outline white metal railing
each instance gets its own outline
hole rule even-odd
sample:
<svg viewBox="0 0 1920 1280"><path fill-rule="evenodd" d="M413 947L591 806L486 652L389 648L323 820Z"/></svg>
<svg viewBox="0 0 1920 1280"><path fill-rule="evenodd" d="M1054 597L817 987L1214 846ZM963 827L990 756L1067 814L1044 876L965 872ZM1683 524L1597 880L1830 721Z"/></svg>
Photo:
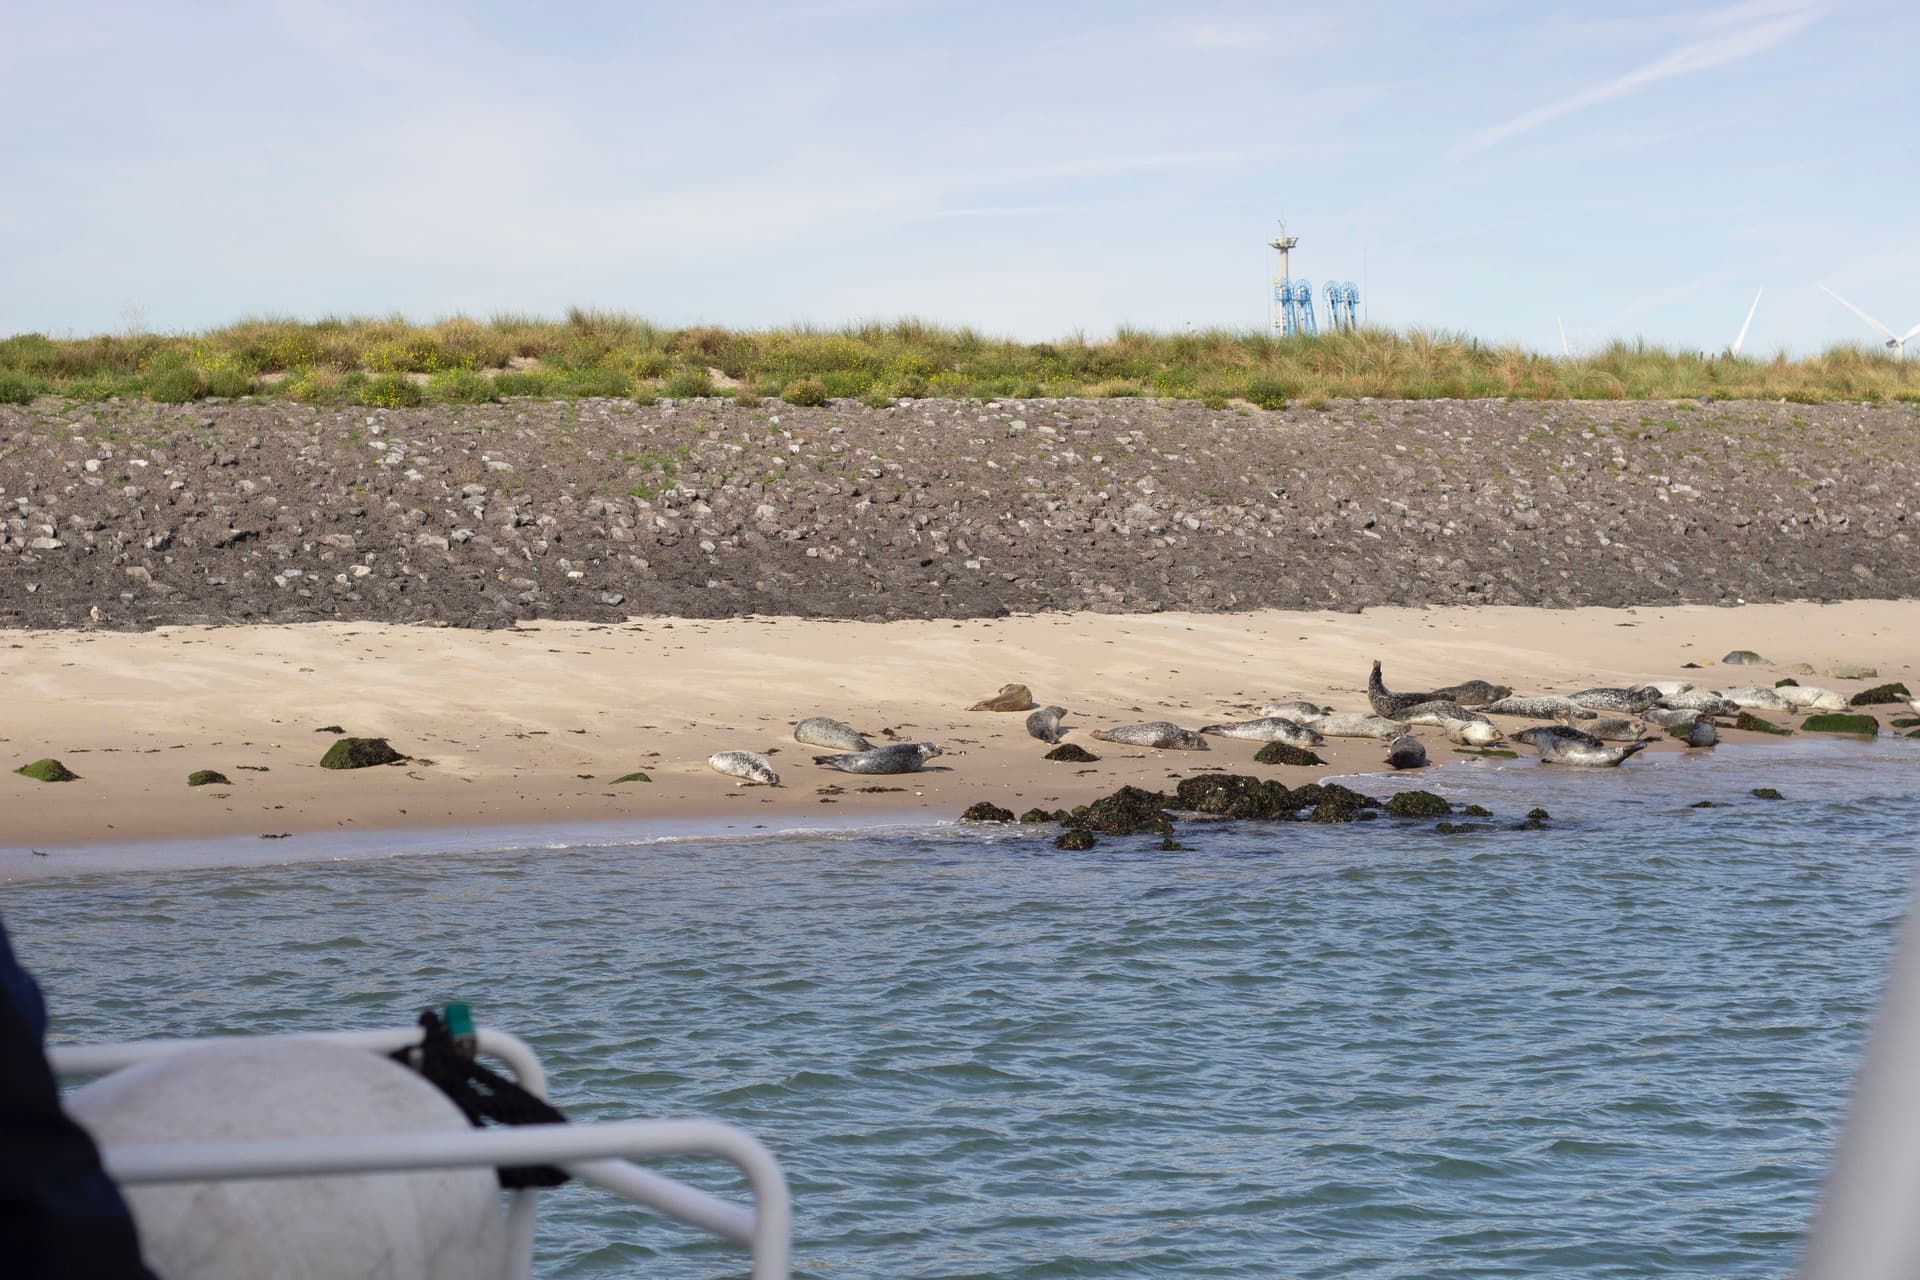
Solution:
<svg viewBox="0 0 1920 1280"><path fill-rule="evenodd" d="M105 1148L101 1155L108 1173L123 1184L351 1174L458 1167L554 1164L581 1180L750 1249L752 1280L787 1280L792 1219L785 1177L774 1157L755 1137L734 1126L710 1120L681 1119L515 1126L464 1131L129 1145ZM156 1040L90 1045L48 1045L48 1057L56 1075L66 1078L104 1074L191 1048L279 1040L323 1041L383 1054L420 1043L420 1027L307 1033L278 1036ZM745 1178L754 1203L751 1209L630 1163L626 1158L708 1154L731 1162ZM476 1028L476 1048L506 1064L522 1088L544 1099L547 1080L537 1056L524 1041L495 1027ZM538 1189L511 1191L507 1210L508 1276L524 1278L530 1275Z"/></svg>

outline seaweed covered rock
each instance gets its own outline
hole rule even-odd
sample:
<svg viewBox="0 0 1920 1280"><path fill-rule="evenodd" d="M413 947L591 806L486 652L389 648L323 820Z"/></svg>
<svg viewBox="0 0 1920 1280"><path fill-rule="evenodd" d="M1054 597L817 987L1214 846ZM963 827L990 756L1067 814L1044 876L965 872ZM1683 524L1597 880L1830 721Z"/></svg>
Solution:
<svg viewBox="0 0 1920 1280"><path fill-rule="evenodd" d="M1187 847L1170 835L1163 838L1157 848L1162 851L1186 851Z"/></svg>
<svg viewBox="0 0 1920 1280"><path fill-rule="evenodd" d="M1264 744L1255 755L1255 761L1262 764L1300 766L1323 766L1326 762L1312 750L1277 741Z"/></svg>
<svg viewBox="0 0 1920 1280"><path fill-rule="evenodd" d="M1783 736L1790 735L1792 730L1745 710L1740 710L1735 721L1734 729Z"/></svg>
<svg viewBox="0 0 1920 1280"><path fill-rule="evenodd" d="M1047 753L1043 758L1049 761L1080 763L1096 763L1101 758L1077 744L1069 743L1057 747Z"/></svg>
<svg viewBox="0 0 1920 1280"><path fill-rule="evenodd" d="M1536 807L1528 811L1525 816L1528 820L1535 821L1545 821L1550 820L1551 816L1549 812L1542 807Z"/></svg>
<svg viewBox="0 0 1920 1280"><path fill-rule="evenodd" d="M1871 737L1876 737L1880 729L1876 718L1870 715L1832 713L1807 717L1801 726L1804 731L1816 733L1827 733Z"/></svg>
<svg viewBox="0 0 1920 1280"><path fill-rule="evenodd" d="M1773 801L1783 800L1784 796L1777 789L1769 787L1752 788L1751 794L1756 798Z"/></svg>
<svg viewBox="0 0 1920 1280"><path fill-rule="evenodd" d="M612 780L613 785L631 782L643 782L650 783L652 780L648 774L642 771L637 771L623 775Z"/></svg>
<svg viewBox="0 0 1920 1280"><path fill-rule="evenodd" d="M1799 687L1798 681L1790 676L1777 680L1774 685L1775 689L1786 687Z"/></svg>
<svg viewBox="0 0 1920 1280"><path fill-rule="evenodd" d="M1732 665L1753 665L1764 664L1766 660L1753 650L1737 649L1726 654L1721 660L1723 664Z"/></svg>
<svg viewBox="0 0 1920 1280"><path fill-rule="evenodd" d="M1859 664L1838 664L1828 670L1827 675L1835 679L1876 679L1879 673L1875 667Z"/></svg>
<svg viewBox="0 0 1920 1280"><path fill-rule="evenodd" d="M214 770L198 770L189 774L187 781L188 787L197 787L209 785L232 785L229 779L223 774Z"/></svg>
<svg viewBox="0 0 1920 1280"><path fill-rule="evenodd" d="M1245 775L1215 774L1200 774L1181 780L1176 791L1176 802L1179 807L1197 812L1239 819L1279 819L1289 817L1300 805L1285 784Z"/></svg>
<svg viewBox="0 0 1920 1280"><path fill-rule="evenodd" d="M990 802L982 801L971 806L961 814L960 820L965 822L986 823L1011 823L1015 821L1015 815L1011 810L995 805Z"/></svg>
<svg viewBox="0 0 1920 1280"><path fill-rule="evenodd" d="M1336 783L1323 783L1301 788L1294 795L1308 792L1314 793L1310 801L1312 808L1307 817L1307 821L1318 823L1340 823L1372 819L1385 806L1378 800L1351 790Z"/></svg>
<svg viewBox="0 0 1920 1280"><path fill-rule="evenodd" d="M1906 685L1901 682L1893 682L1873 687L1855 694L1849 700L1849 705L1857 707L1892 704L1905 704L1912 696Z"/></svg>
<svg viewBox="0 0 1920 1280"><path fill-rule="evenodd" d="M327 751L320 762L322 768L340 770L374 767L405 761L407 757L393 749L386 739L346 737L336 741Z"/></svg>
<svg viewBox="0 0 1920 1280"><path fill-rule="evenodd" d="M1172 832L1172 822L1164 811L1173 805L1172 797L1129 785L1074 812L1070 820L1073 826L1088 829L1112 836L1148 833L1166 835Z"/></svg>
<svg viewBox="0 0 1920 1280"><path fill-rule="evenodd" d="M1034 807L1021 814L1018 821L1024 824L1035 825L1057 820L1057 812L1053 813Z"/></svg>
<svg viewBox="0 0 1920 1280"><path fill-rule="evenodd" d="M1391 816L1413 818L1438 817L1451 815L1453 811L1451 804L1443 798L1433 793L1419 790L1401 792L1391 797L1386 803L1386 810Z"/></svg>
<svg viewBox="0 0 1920 1280"><path fill-rule="evenodd" d="M1097 843L1097 839L1091 831L1080 828L1074 828L1066 831L1055 839L1054 844L1057 849L1072 851L1083 851L1093 849Z"/></svg>
<svg viewBox="0 0 1920 1280"><path fill-rule="evenodd" d="M1443 820L1435 825L1434 829L1437 833L1446 834L1461 834L1487 830L1485 824L1469 823L1456 823Z"/></svg>
<svg viewBox="0 0 1920 1280"><path fill-rule="evenodd" d="M18 775L41 782L67 782L79 779L80 775L74 773L58 760L53 758L42 758L15 769L14 772Z"/></svg>
<svg viewBox="0 0 1920 1280"><path fill-rule="evenodd" d="M1472 804L1466 806L1459 811L1464 816L1484 818L1490 818L1494 816L1491 810L1477 804Z"/></svg>

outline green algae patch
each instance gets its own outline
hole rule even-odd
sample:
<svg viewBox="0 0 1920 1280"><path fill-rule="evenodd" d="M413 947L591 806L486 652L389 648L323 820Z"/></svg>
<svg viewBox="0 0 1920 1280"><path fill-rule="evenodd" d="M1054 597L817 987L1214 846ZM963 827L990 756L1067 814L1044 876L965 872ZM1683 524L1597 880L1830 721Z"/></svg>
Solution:
<svg viewBox="0 0 1920 1280"><path fill-rule="evenodd" d="M1912 696L1906 685L1901 682L1894 682L1873 687L1855 694L1849 700L1849 705L1856 707L1906 703Z"/></svg>
<svg viewBox="0 0 1920 1280"><path fill-rule="evenodd" d="M188 787L198 787L210 785L232 785L229 779L223 774L214 770L198 770L189 774L187 781Z"/></svg>
<svg viewBox="0 0 1920 1280"><path fill-rule="evenodd" d="M1453 813L1452 805L1443 798L1431 792L1415 790L1398 793L1386 802L1386 810L1391 816L1419 818L1448 816Z"/></svg>
<svg viewBox="0 0 1920 1280"><path fill-rule="evenodd" d="M339 739L327 751L320 762L322 768L338 770L359 769L403 762L407 757L393 749L385 738L362 738L348 737Z"/></svg>
<svg viewBox="0 0 1920 1280"><path fill-rule="evenodd" d="M1737 716L1734 727L1740 730L1783 736L1791 735L1792 730L1753 714L1743 709Z"/></svg>
<svg viewBox="0 0 1920 1280"><path fill-rule="evenodd" d="M59 760L52 758L43 758L13 770L18 775L42 782L67 782L77 780L81 777L68 769Z"/></svg>
<svg viewBox="0 0 1920 1280"><path fill-rule="evenodd" d="M1920 717L1893 718L1890 723L1893 728L1904 729L1920 727Z"/></svg>
<svg viewBox="0 0 1920 1280"><path fill-rule="evenodd" d="M1873 716L1832 713L1810 716L1801 726L1806 732L1839 734L1866 737L1877 737L1879 730L1878 722Z"/></svg>
<svg viewBox="0 0 1920 1280"><path fill-rule="evenodd" d="M645 782L649 784L652 780L646 772L635 771L624 775L613 780L613 784L618 784L632 782Z"/></svg>
<svg viewBox="0 0 1920 1280"><path fill-rule="evenodd" d="M1270 742L1261 747L1254 758L1257 763L1311 767L1324 765L1325 761L1311 750L1280 742Z"/></svg>

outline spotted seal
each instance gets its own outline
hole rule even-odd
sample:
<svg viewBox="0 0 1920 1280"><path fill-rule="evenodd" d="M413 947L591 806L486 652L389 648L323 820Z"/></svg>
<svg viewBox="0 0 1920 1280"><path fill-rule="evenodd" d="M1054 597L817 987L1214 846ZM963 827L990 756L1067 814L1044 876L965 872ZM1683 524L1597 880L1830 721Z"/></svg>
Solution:
<svg viewBox="0 0 1920 1280"><path fill-rule="evenodd" d="M1262 707L1260 713L1262 717L1278 716L1287 718L1303 724L1311 719L1328 713L1329 709L1303 700L1292 700L1269 703Z"/></svg>
<svg viewBox="0 0 1920 1280"><path fill-rule="evenodd" d="M1090 736L1096 739L1120 744L1163 749L1192 750L1208 750L1208 744L1202 735L1168 722L1150 722L1123 726L1110 730L1094 730Z"/></svg>
<svg viewBox="0 0 1920 1280"><path fill-rule="evenodd" d="M1323 734L1285 717L1272 716L1248 721L1221 723L1203 726L1199 733L1231 738L1263 742L1279 742L1298 747L1318 746L1324 742Z"/></svg>
<svg viewBox="0 0 1920 1280"><path fill-rule="evenodd" d="M1589 709L1618 711L1636 714L1656 706L1661 697L1659 691L1650 686L1641 685L1630 688L1600 687L1586 689L1567 695L1570 701Z"/></svg>
<svg viewBox="0 0 1920 1280"><path fill-rule="evenodd" d="M1838 692L1816 686L1787 685L1779 687L1774 691L1794 711L1844 711L1849 703L1846 696Z"/></svg>
<svg viewBox="0 0 1920 1280"><path fill-rule="evenodd" d="M1483 680L1470 680L1430 691L1432 699L1452 701L1466 707L1479 707L1512 695L1512 687L1494 684Z"/></svg>
<svg viewBox="0 0 1920 1280"><path fill-rule="evenodd" d="M1049 744L1058 744L1061 740L1061 719L1066 713L1066 709L1058 706L1049 706L1030 713L1025 722L1025 727L1030 736Z"/></svg>
<svg viewBox="0 0 1920 1280"><path fill-rule="evenodd" d="M1458 745L1476 747L1489 746L1501 740L1503 734L1493 723L1483 717L1472 720L1449 719L1442 723L1449 741Z"/></svg>
<svg viewBox="0 0 1920 1280"><path fill-rule="evenodd" d="M802 744L855 752L871 750L873 744L863 735L845 723L826 717L808 717L794 725L794 739Z"/></svg>
<svg viewBox="0 0 1920 1280"><path fill-rule="evenodd" d="M1532 697L1508 697L1487 705L1481 709L1488 714L1505 715L1547 720L1569 715L1579 719L1596 719L1597 713L1581 706L1568 698L1549 695Z"/></svg>
<svg viewBox="0 0 1920 1280"><path fill-rule="evenodd" d="M1691 682L1676 680L1648 681L1646 686L1657 690L1663 698L1670 697L1692 691L1696 686Z"/></svg>
<svg viewBox="0 0 1920 1280"><path fill-rule="evenodd" d="M1639 740L1643 735L1642 727L1631 719L1619 717L1603 717L1583 725L1583 731L1589 736L1604 742L1627 742Z"/></svg>
<svg viewBox="0 0 1920 1280"><path fill-rule="evenodd" d="M1689 708L1681 709L1655 708L1642 713L1641 717L1646 723L1663 728L1689 725L1702 718L1703 713L1699 709Z"/></svg>
<svg viewBox="0 0 1920 1280"><path fill-rule="evenodd" d="M763 755L751 751L729 750L715 753L708 758L709 767L720 773L740 779L741 785L759 784L774 787L780 786L779 778L768 759Z"/></svg>
<svg viewBox="0 0 1920 1280"><path fill-rule="evenodd" d="M1037 707L1029 688L1023 684L1008 684L1003 686L998 694L969 706L968 711L1018 712L1031 710Z"/></svg>
<svg viewBox="0 0 1920 1280"><path fill-rule="evenodd" d="M1404 733L1407 726L1399 721L1381 716L1356 713L1328 713L1305 722L1308 726L1327 737L1355 737L1391 739Z"/></svg>
<svg viewBox="0 0 1920 1280"><path fill-rule="evenodd" d="M1733 703L1736 707L1757 710L1782 711L1790 709L1784 698L1773 688L1761 686L1745 686L1717 691L1720 696Z"/></svg>
<svg viewBox="0 0 1920 1280"><path fill-rule="evenodd" d="M1706 748L1715 746L1719 741L1716 727L1709 721L1703 718L1694 721L1687 726L1683 740L1689 748Z"/></svg>
<svg viewBox="0 0 1920 1280"><path fill-rule="evenodd" d="M1381 661L1377 659L1373 662L1367 688L1369 701L1375 713L1384 717L1397 717L1398 713L1408 707L1435 700L1433 694L1429 692L1395 694L1386 688L1383 681Z"/></svg>
<svg viewBox="0 0 1920 1280"><path fill-rule="evenodd" d="M1661 703L1665 708L1675 710L1696 710L1706 715L1723 715L1732 714L1740 709L1737 704L1719 694L1703 690L1695 689L1676 694L1663 696Z"/></svg>
<svg viewBox="0 0 1920 1280"><path fill-rule="evenodd" d="M1421 724L1441 726L1448 720L1475 721L1488 721L1487 717L1456 702L1448 700L1433 700L1413 705L1401 711L1395 718L1407 724Z"/></svg>
<svg viewBox="0 0 1920 1280"><path fill-rule="evenodd" d="M896 743L860 752L813 756L813 764L853 774L895 774L921 771L928 759L943 753L934 743Z"/></svg>
<svg viewBox="0 0 1920 1280"><path fill-rule="evenodd" d="M1515 740L1526 742L1536 748L1543 763L1591 767L1615 767L1653 743L1653 739L1645 738L1617 746L1607 745L1591 735L1564 725L1549 725L1530 728L1513 735Z"/></svg>
<svg viewBox="0 0 1920 1280"><path fill-rule="evenodd" d="M1402 770L1426 767L1429 763L1425 748L1419 739L1409 734L1404 734L1390 741L1387 762L1395 770Z"/></svg>

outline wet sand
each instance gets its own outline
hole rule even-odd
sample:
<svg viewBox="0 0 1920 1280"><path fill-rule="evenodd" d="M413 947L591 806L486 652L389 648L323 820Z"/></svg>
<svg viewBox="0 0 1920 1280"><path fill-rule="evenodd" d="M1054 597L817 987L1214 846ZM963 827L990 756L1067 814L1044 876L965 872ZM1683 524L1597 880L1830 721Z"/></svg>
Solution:
<svg viewBox="0 0 1920 1280"><path fill-rule="evenodd" d="M78 847L254 840L264 861L378 850L378 836L453 849L536 843L528 833L563 827L634 839L724 830L950 820L982 798L1014 809L1071 807L1128 783L1155 788L1205 767L1259 773L1298 785L1321 776L1384 768L1384 745L1370 740L1328 740L1325 769L1254 765L1256 743L1215 739L1207 752L1159 752L1091 740L1091 729L1159 718L1195 726L1255 714L1264 701L1295 696L1363 711L1369 661L1382 658L1390 687L1412 689L1479 677L1538 693L1682 677L1706 686L1775 682L1788 664L1806 663L1822 674L1799 679L1850 692L1876 681L1827 679L1839 662L1877 667L1879 680L1916 681L1920 601L1868 602L1563 610L1494 607L1226 614L1045 614L983 619L871 623L781 618L540 623L497 632L363 623L0 634L0 879L55 873ZM806 715L834 715L870 734L939 742L947 751L922 774L863 778L816 768L790 726ZM1011 681L1068 710L1069 737L1102 758L1094 766L1047 762L1018 715L963 710ZM349 735L385 737L412 762L352 772L317 767L336 725ZM736 747L770 753L782 787L741 787L705 766L707 754ZM82 776L74 783L39 784L9 771L49 755ZM1720 668L1716 660L1735 647L1760 651L1773 665ZM1420 731L1437 763L1458 758L1436 728ZM218 769L232 785L188 788L188 773ZM192 863L190 843L159 860ZM638 769L652 782L612 783Z"/></svg>

